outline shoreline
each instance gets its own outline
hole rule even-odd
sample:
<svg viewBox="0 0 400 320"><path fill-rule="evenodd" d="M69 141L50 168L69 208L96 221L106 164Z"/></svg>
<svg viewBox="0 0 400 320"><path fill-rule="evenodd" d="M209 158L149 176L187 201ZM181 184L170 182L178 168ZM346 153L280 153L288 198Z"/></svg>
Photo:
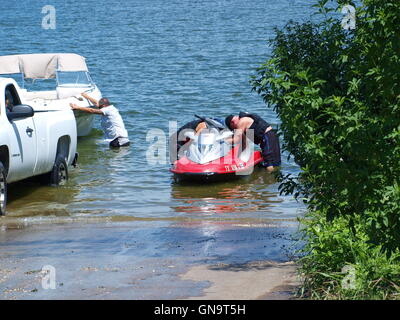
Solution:
<svg viewBox="0 0 400 320"><path fill-rule="evenodd" d="M294 263L285 258L284 252L291 242L289 235L293 229L281 226L257 226L219 225L205 221L201 224L196 223L160 221L139 222L74 224L49 224L32 226L27 228L0 231L0 300L48 299L52 300L67 299L112 300L117 299L144 300L228 299L247 300L293 299L290 293L297 284ZM43 288L44 271L43 266L53 266L55 271L55 290Z"/></svg>
<svg viewBox="0 0 400 320"><path fill-rule="evenodd" d="M224 264L214 265L201 265L192 267L189 271L180 276L182 280L202 281L209 281L211 285L203 290L203 295L199 297L189 297L188 300L218 300L222 299L231 300L290 300L295 299L294 293L300 284L296 274L296 265L291 261L283 263L279 263L272 261L260 261L237 265L228 265Z"/></svg>

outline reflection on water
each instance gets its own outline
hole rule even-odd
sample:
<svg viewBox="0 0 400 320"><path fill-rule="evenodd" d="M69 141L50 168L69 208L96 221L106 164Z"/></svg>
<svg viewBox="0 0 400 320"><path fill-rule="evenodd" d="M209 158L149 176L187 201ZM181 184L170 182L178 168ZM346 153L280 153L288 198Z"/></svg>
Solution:
<svg viewBox="0 0 400 320"><path fill-rule="evenodd" d="M197 213L211 214L260 211L268 208L271 202L277 202L276 197L276 193L271 191L268 187L275 183L274 176L262 168L257 170L251 175L237 180L224 183L208 184L183 184L173 183L171 193L173 198L179 200L184 204L173 207L176 212Z"/></svg>
<svg viewBox="0 0 400 320"><path fill-rule="evenodd" d="M24 223L49 222L62 222L71 219L79 221L86 219L95 221L99 219L115 221L146 220L174 220L185 221L191 219L227 220L246 219L252 223L263 223L272 219L295 219L303 208L289 197L280 197L274 175L261 168L255 168L252 175L225 182L200 184L174 183L168 166L149 166L135 151L134 146L118 149L110 149L107 142L103 140L101 131L95 130L91 136L79 140L78 149L79 155L78 168L70 168L70 179L65 186L53 187L45 185L36 178L9 185L8 217L0 219L1 225L19 218L24 218Z"/></svg>
<svg viewBox="0 0 400 320"><path fill-rule="evenodd" d="M126 148L116 149L109 149L107 141L104 141L98 130L94 130L92 135L83 139L79 139L79 144L78 151L80 155L77 168L69 167L69 173L70 179L66 185L56 187L47 185L45 177L36 177L8 185L7 217L34 217L41 216L70 217L78 214L93 213L90 209L90 203L96 200L96 196L87 197L84 192L95 187L100 187L107 191L107 185L111 185L119 182L125 177L117 172L119 167L123 169L125 161L130 155L130 150ZM82 194L84 197L83 206L77 209L75 204L82 203ZM104 208L103 213L108 212L108 208ZM96 213L100 213L101 210L96 209Z"/></svg>
<svg viewBox="0 0 400 320"><path fill-rule="evenodd" d="M39 216L46 216L50 215L59 216L69 216L70 214L68 207L69 203L72 201L79 191L76 187L70 184L58 187L47 186L40 177L14 183L9 185L8 186L8 192L7 215L15 217Z"/></svg>
<svg viewBox="0 0 400 320"><path fill-rule="evenodd" d="M280 197L274 175L261 168L255 168L252 175L227 182L196 184L174 182L167 166L163 167L151 167L134 154L133 147L111 150L96 129L91 136L84 139L80 139L78 149L80 155L77 168L70 168L70 179L65 186L53 187L44 185L37 179L33 179L11 184L9 188L8 218L40 218L40 222L46 218L56 222L71 218L104 218L121 221L134 219L184 219L188 218L229 219L293 219L299 215L299 204L288 197ZM148 169L147 176L143 175L143 168ZM5 223L4 217L0 222Z"/></svg>

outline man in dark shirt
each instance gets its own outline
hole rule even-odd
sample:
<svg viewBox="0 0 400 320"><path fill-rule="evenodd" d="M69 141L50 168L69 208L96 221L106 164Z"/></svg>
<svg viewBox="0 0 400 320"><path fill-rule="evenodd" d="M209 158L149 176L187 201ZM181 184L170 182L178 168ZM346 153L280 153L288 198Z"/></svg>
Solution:
<svg viewBox="0 0 400 320"><path fill-rule="evenodd" d="M239 115L231 115L225 118L225 124L229 129L234 130L234 136L228 140L234 144L241 143L244 136L248 130L254 130L254 143L260 145L262 152L263 160L262 164L268 171L272 172L281 165L281 159L279 139L275 132L269 124L258 115L245 112L240 112Z"/></svg>

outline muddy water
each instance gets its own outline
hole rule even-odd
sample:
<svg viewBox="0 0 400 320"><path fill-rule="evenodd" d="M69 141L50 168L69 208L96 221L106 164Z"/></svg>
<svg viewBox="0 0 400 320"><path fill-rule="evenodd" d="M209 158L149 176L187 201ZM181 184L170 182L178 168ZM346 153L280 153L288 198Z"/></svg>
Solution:
<svg viewBox="0 0 400 320"><path fill-rule="evenodd" d="M8 216L0 218L0 267L5 273L0 280L0 297L11 298L13 288L22 288L14 297L63 298L83 294L84 283L72 291L29 291L37 287L35 271L45 264L56 265L66 288L68 281L79 279L98 293L98 286L117 287L121 290L109 297L160 297L172 298L200 294L203 284L187 284L184 294L172 286L157 296L154 284L162 278L152 278L154 266L164 266L158 274L175 275L194 263L245 263L261 260L285 261L290 259L290 236L297 227L296 219L305 209L290 197L279 196L277 184L271 175L262 170L256 170L252 176L241 180L209 185L176 184L170 176L168 162L151 165L146 161L146 152L153 141L145 139L149 129L161 129L168 135L169 121L177 121L178 127L193 119L194 113L219 117L243 110L259 113L275 127L279 126L279 121L272 110L267 109L259 96L250 90L249 80L255 69L266 57L269 51L266 41L271 35L274 26L281 26L289 19L301 20L308 19L311 11L306 0L252 1L227 0L223 1L147 1L89 0L80 2L53 0L57 15L56 30L41 29L41 9L48 1L19 1L5 0L7 4L0 13L0 54L52 52L75 52L85 56L92 75L101 90L119 109L125 122L132 144L127 150L111 151L103 139L98 120L90 136L78 140L79 166L71 170L68 185L57 188L44 186L36 181L24 181L9 186ZM85 272L104 269L110 260L113 268L146 268L148 283L135 295L124 296L124 289L115 281L102 286L98 272L91 282L85 282ZM300 169L284 155L282 169L286 173L295 173ZM26 275L36 284L23 286ZM132 271L131 278L141 277Z"/></svg>

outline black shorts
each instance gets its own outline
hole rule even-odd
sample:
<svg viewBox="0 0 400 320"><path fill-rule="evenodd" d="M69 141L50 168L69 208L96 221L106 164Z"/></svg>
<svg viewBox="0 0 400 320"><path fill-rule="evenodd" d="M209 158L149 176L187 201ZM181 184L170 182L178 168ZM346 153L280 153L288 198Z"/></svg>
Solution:
<svg viewBox="0 0 400 320"><path fill-rule="evenodd" d="M262 150L263 161L261 164L262 166L267 167L272 166L276 167L281 165L281 155L280 148L279 139L274 130L270 130L263 135L262 140L260 144L260 146Z"/></svg>
<svg viewBox="0 0 400 320"><path fill-rule="evenodd" d="M130 142L129 141L123 144L120 144L119 139L120 138L115 138L115 139L111 141L109 145L111 147L109 148L114 148L125 147L130 145Z"/></svg>

